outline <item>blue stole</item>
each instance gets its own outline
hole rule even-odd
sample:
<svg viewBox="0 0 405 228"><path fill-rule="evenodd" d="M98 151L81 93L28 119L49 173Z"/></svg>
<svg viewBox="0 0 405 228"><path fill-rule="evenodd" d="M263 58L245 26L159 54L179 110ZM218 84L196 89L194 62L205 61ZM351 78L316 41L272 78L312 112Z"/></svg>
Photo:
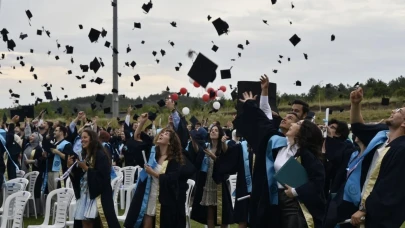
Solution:
<svg viewBox="0 0 405 228"><path fill-rule="evenodd" d="M208 171L209 162L209 158L207 154L205 154L204 158L201 165L201 170L199 171L207 173ZM208 144L210 143L206 143L207 148L208 146Z"/></svg>
<svg viewBox="0 0 405 228"><path fill-rule="evenodd" d="M247 146L247 141L246 141L241 142L241 143L243 154L244 167L245 177L247 188L247 192L250 193L251 193L252 189L252 183L251 174L249 166L249 154Z"/></svg>
<svg viewBox="0 0 405 228"><path fill-rule="evenodd" d="M81 138L79 134L75 139L73 145L73 150L78 156L80 152L81 154L82 149Z"/></svg>
<svg viewBox="0 0 405 228"><path fill-rule="evenodd" d="M274 178L275 172L274 165L273 150L275 149L279 149L287 146L287 140L285 137L277 136L279 135L274 135L269 139L266 152L266 167L267 179L269 191L269 195L270 203L273 205L278 205L278 187L276 179Z"/></svg>
<svg viewBox="0 0 405 228"><path fill-rule="evenodd" d="M55 172L59 172L61 169L61 159L59 155L55 154L54 157L52 168L52 171ZM69 142L65 140L63 140L57 145L56 149L62 152L63 152L64 148Z"/></svg>
<svg viewBox="0 0 405 228"><path fill-rule="evenodd" d="M117 177L117 176L112 166L111 167L110 175L111 179L112 180ZM103 147L107 147L106 146L110 148L111 150L111 146L107 143L104 142L102 143Z"/></svg>
<svg viewBox="0 0 405 228"><path fill-rule="evenodd" d="M11 160L14 165L16 169L16 171L19 171L20 170L17 165L13 160L11 157L11 156L7 148L6 147L6 131L2 129L0 129L0 139L1 143L3 146L8 156L8 159Z"/></svg>
<svg viewBox="0 0 405 228"><path fill-rule="evenodd" d="M362 162L365 156L376 147L382 144L388 139L387 136L388 131L384 130L377 133L375 137L372 139L363 153L360 157L357 157L359 153L358 151L352 153L349 164L347 169L348 173L348 177L344 189L344 194L343 198L344 200L352 203L356 206L358 206L360 202L361 198L360 177L361 179Z"/></svg>
<svg viewBox="0 0 405 228"><path fill-rule="evenodd" d="M148 201L151 188L151 176L149 176L145 170L146 169L142 169L142 170L139 174L138 178L137 183L146 181L146 185L144 195L142 202L141 207L136 223L134 227L136 228L140 228L148 205ZM156 150L154 145L151 149L151 152L148 160L148 164L153 170L157 165L157 163L155 159Z"/></svg>

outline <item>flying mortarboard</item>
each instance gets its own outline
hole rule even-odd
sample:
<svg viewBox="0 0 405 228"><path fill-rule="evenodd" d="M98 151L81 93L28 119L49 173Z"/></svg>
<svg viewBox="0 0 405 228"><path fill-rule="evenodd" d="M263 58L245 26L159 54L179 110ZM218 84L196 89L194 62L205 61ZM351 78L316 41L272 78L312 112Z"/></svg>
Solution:
<svg viewBox="0 0 405 228"><path fill-rule="evenodd" d="M207 17L208 21L210 21L212 17L209 15Z"/></svg>
<svg viewBox="0 0 405 228"><path fill-rule="evenodd" d="M66 54L73 54L74 47L72 46L66 45Z"/></svg>
<svg viewBox="0 0 405 228"><path fill-rule="evenodd" d="M52 100L53 99L52 94L50 91L45 91L44 93L47 100Z"/></svg>
<svg viewBox="0 0 405 228"><path fill-rule="evenodd" d="M70 74L68 75L72 74L72 71L71 70L68 70L67 74Z"/></svg>
<svg viewBox="0 0 405 228"><path fill-rule="evenodd" d="M68 97L68 95L64 95L64 98L67 99Z"/></svg>
<svg viewBox="0 0 405 228"><path fill-rule="evenodd" d="M231 77L231 71L232 67L229 69L222 70L220 71L221 75L221 79L230 79Z"/></svg>
<svg viewBox="0 0 405 228"><path fill-rule="evenodd" d="M135 81L139 81L140 79L140 77L137 73L134 77Z"/></svg>
<svg viewBox="0 0 405 228"><path fill-rule="evenodd" d="M218 46L214 45L213 45L212 49L214 52L218 52L216 51L220 48Z"/></svg>
<svg viewBox="0 0 405 228"><path fill-rule="evenodd" d="M206 88L209 82L213 82L216 78L216 72L218 65L213 62L203 55L203 54L199 53L192 66L189 72L188 71L188 76L198 83L203 87Z"/></svg>
<svg viewBox="0 0 405 228"><path fill-rule="evenodd" d="M30 10L27 10L25 11L27 16L30 21L33 16Z"/></svg>
<svg viewBox="0 0 405 228"><path fill-rule="evenodd" d="M256 104L259 106L261 91L261 85L260 81L238 81L237 87L231 94L235 91L236 94L236 90L237 88L237 99L238 97L237 106L237 111L238 115L243 112L243 103L238 99L243 99L243 93L251 91L253 95L257 95ZM277 107L277 85L274 83L269 83L268 92L268 100L272 110L276 112L278 112Z"/></svg>
<svg viewBox="0 0 405 228"><path fill-rule="evenodd" d="M89 64L90 68L90 70L93 70L95 74L96 73L98 73L96 72L100 69L101 65L97 58L95 57L93 61Z"/></svg>
<svg viewBox="0 0 405 228"><path fill-rule="evenodd" d="M199 122L197 118L194 116L193 116L188 120L194 125L198 122Z"/></svg>
<svg viewBox="0 0 405 228"><path fill-rule="evenodd" d="M335 39L335 35L332 34L331 37L331 41L334 41Z"/></svg>
<svg viewBox="0 0 405 228"><path fill-rule="evenodd" d="M83 29L83 25L79 24L79 29Z"/></svg>
<svg viewBox="0 0 405 228"><path fill-rule="evenodd" d="M8 40L7 43L7 48L10 50L14 51L14 49L16 46L15 42L11 39L12 40Z"/></svg>
<svg viewBox="0 0 405 228"><path fill-rule="evenodd" d="M103 109L104 114L108 114L111 113L111 109L109 106L108 108L104 108L104 111Z"/></svg>
<svg viewBox="0 0 405 228"><path fill-rule="evenodd" d="M390 101L390 99L389 98L385 98L383 97L381 101L381 105L386 106L388 106Z"/></svg>
<svg viewBox="0 0 405 228"><path fill-rule="evenodd" d="M162 99L157 102L158 106L162 108L163 107L166 105L166 102Z"/></svg>
<svg viewBox="0 0 405 228"><path fill-rule="evenodd" d="M221 35L226 33L226 35L229 31L229 25L224 21L220 18L218 18L212 22L219 36L221 36Z"/></svg>
<svg viewBox="0 0 405 228"><path fill-rule="evenodd" d="M87 88L86 84L82 84L81 87L83 89Z"/></svg>
<svg viewBox="0 0 405 228"><path fill-rule="evenodd" d="M169 23L173 26L171 27L177 27L177 23L173 21L174 22Z"/></svg>
<svg viewBox="0 0 405 228"><path fill-rule="evenodd" d="M92 43L97 41L98 40L101 33L101 32L93 28L91 28L91 29L88 36L91 42Z"/></svg>
<svg viewBox="0 0 405 228"><path fill-rule="evenodd" d="M128 44L127 50L126 48L127 52L128 54L131 50L130 46Z"/></svg>
<svg viewBox="0 0 405 228"><path fill-rule="evenodd" d="M161 52L162 57L163 56L166 54L165 50L161 49L160 54Z"/></svg>
<svg viewBox="0 0 405 228"><path fill-rule="evenodd" d="M141 23L139 23L135 22L134 25L134 30L136 28L141 29Z"/></svg>
<svg viewBox="0 0 405 228"><path fill-rule="evenodd" d="M238 44L238 46L237 47L243 50L244 50L244 48L242 44Z"/></svg>
<svg viewBox="0 0 405 228"><path fill-rule="evenodd" d="M102 29L101 35L103 38L107 35L107 31L103 28Z"/></svg>
<svg viewBox="0 0 405 228"><path fill-rule="evenodd" d="M26 34L21 33L19 37L22 41L23 40L29 36Z"/></svg>
<svg viewBox="0 0 405 228"><path fill-rule="evenodd" d="M152 54L154 56L156 56L157 52L155 51L153 51Z"/></svg>
<svg viewBox="0 0 405 228"><path fill-rule="evenodd" d="M305 53L303 53L305 59L307 60L308 59L308 55Z"/></svg>
<svg viewBox="0 0 405 228"><path fill-rule="evenodd" d="M105 99L105 96L103 95L97 94L96 97L95 101L101 103L103 103Z"/></svg>
<svg viewBox="0 0 405 228"><path fill-rule="evenodd" d="M106 41L104 46L108 48L110 47L111 43L108 41Z"/></svg>
<svg viewBox="0 0 405 228"><path fill-rule="evenodd" d="M171 46L174 47L175 43L174 42L169 40L170 41L168 41Z"/></svg>
<svg viewBox="0 0 405 228"><path fill-rule="evenodd" d="M149 13L150 9L154 6L153 5L152 1L148 1L150 2L146 4L144 3L142 7L142 8L145 12L146 14Z"/></svg>
<svg viewBox="0 0 405 228"><path fill-rule="evenodd" d="M295 46L301 41L301 38L299 37L295 34L289 39L291 43Z"/></svg>
<svg viewBox="0 0 405 228"><path fill-rule="evenodd" d="M38 29L37 31L37 35L42 36L42 30Z"/></svg>
<svg viewBox="0 0 405 228"><path fill-rule="evenodd" d="M103 83L103 79L99 77L97 77L94 81L95 83L100 85L101 84Z"/></svg>
<svg viewBox="0 0 405 228"><path fill-rule="evenodd" d="M291 4L292 9L296 8L295 7L292 1Z"/></svg>
<svg viewBox="0 0 405 228"><path fill-rule="evenodd" d="M145 41L143 40L142 39L141 44L145 44Z"/></svg>
<svg viewBox="0 0 405 228"><path fill-rule="evenodd" d="M118 90L115 88L113 88L112 91L112 93L118 93Z"/></svg>
<svg viewBox="0 0 405 228"><path fill-rule="evenodd" d="M157 113L149 112L148 113L148 119L152 121L154 121L156 119L157 115Z"/></svg>
<svg viewBox="0 0 405 228"><path fill-rule="evenodd" d="M30 72L34 72L35 68L32 66L31 65Z"/></svg>
<svg viewBox="0 0 405 228"><path fill-rule="evenodd" d="M131 65L132 69L133 68L136 66L136 62L134 61L132 61L130 65Z"/></svg>
<svg viewBox="0 0 405 228"><path fill-rule="evenodd" d="M59 56L55 56L55 59L58 60L59 60Z"/></svg>
<svg viewBox="0 0 405 228"><path fill-rule="evenodd" d="M295 83L296 86L301 86L302 85L301 81L297 80Z"/></svg>

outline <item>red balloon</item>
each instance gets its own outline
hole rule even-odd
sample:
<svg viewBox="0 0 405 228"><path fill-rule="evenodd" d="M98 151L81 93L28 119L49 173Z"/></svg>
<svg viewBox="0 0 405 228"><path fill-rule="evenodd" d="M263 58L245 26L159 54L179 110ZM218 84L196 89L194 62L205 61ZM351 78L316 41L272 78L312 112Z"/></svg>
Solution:
<svg viewBox="0 0 405 228"><path fill-rule="evenodd" d="M177 101L178 99L178 94L177 93L173 93L172 95L171 93L171 98L173 101Z"/></svg>
<svg viewBox="0 0 405 228"><path fill-rule="evenodd" d="M187 93L187 89L183 87L183 88L180 89L180 93L184 95L185 94Z"/></svg>
<svg viewBox="0 0 405 228"><path fill-rule="evenodd" d="M208 102L209 100L210 99L208 94L204 94L202 97L202 99L204 102Z"/></svg>
<svg viewBox="0 0 405 228"><path fill-rule="evenodd" d="M222 86L218 89L221 90L224 92L226 92L226 87L224 86Z"/></svg>
<svg viewBox="0 0 405 228"><path fill-rule="evenodd" d="M214 91L214 89L210 87L211 88L209 88L206 90L209 95L211 91Z"/></svg>
<svg viewBox="0 0 405 228"><path fill-rule="evenodd" d="M194 87L199 88L200 86L200 84L198 82L194 81L193 83Z"/></svg>

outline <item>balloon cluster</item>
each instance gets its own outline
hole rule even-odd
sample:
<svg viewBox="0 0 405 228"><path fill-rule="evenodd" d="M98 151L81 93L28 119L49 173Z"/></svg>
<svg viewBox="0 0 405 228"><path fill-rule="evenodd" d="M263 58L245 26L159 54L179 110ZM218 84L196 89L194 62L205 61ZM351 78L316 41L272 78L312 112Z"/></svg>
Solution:
<svg viewBox="0 0 405 228"><path fill-rule="evenodd" d="M226 91L226 87L224 86L219 86L221 87L217 90L212 89L214 88L208 88L206 91L208 92L202 96L202 100L205 102L208 102L210 100L215 100L218 96L219 98L223 97Z"/></svg>

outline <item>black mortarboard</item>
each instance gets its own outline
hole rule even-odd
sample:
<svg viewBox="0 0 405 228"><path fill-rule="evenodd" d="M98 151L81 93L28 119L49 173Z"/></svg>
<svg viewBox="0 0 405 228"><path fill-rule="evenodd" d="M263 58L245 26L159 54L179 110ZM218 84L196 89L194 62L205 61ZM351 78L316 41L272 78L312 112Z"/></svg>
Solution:
<svg viewBox="0 0 405 228"><path fill-rule="evenodd" d="M15 42L11 39L12 40L8 40L7 43L7 48L10 50L14 51L14 49L16 46Z"/></svg>
<svg viewBox="0 0 405 228"><path fill-rule="evenodd" d="M231 69L224 69L226 70L222 70L220 71L221 75L221 79L230 79L231 77Z"/></svg>
<svg viewBox="0 0 405 228"><path fill-rule="evenodd" d="M214 45L213 45L212 49L214 52L218 52L216 51L220 48L218 46Z"/></svg>
<svg viewBox="0 0 405 228"><path fill-rule="evenodd" d="M30 72L34 72L35 68L32 66L31 65Z"/></svg>
<svg viewBox="0 0 405 228"><path fill-rule="evenodd" d="M262 20L263 22L264 23L268 25L267 20Z"/></svg>
<svg viewBox="0 0 405 228"><path fill-rule="evenodd" d="M73 54L74 47L72 46L66 45L66 54Z"/></svg>
<svg viewBox="0 0 405 228"><path fill-rule="evenodd" d="M32 12L31 14L30 10L26 10L26 14L29 20L33 17Z"/></svg>
<svg viewBox="0 0 405 228"><path fill-rule="evenodd" d="M42 34L42 30L38 29L37 31L37 35L41 36Z"/></svg>
<svg viewBox="0 0 405 228"><path fill-rule="evenodd" d="M328 85L327 83L325 87L327 88L331 88L332 86L332 84L328 83Z"/></svg>
<svg viewBox="0 0 405 228"><path fill-rule="evenodd" d="M22 41L23 40L29 36L26 34L21 33L19 37Z"/></svg>
<svg viewBox="0 0 405 228"><path fill-rule="evenodd" d="M144 106L141 104L137 104L133 106L137 109L140 109Z"/></svg>
<svg viewBox="0 0 405 228"><path fill-rule="evenodd" d="M229 27L229 25L224 21L220 18L217 19L212 22L219 36L225 33L228 33Z"/></svg>
<svg viewBox="0 0 405 228"><path fill-rule="evenodd" d="M135 22L134 24L134 28L142 29L141 28L141 23L139 23Z"/></svg>
<svg viewBox="0 0 405 228"><path fill-rule="evenodd" d="M169 44L173 47L175 44L173 41L169 41Z"/></svg>
<svg viewBox="0 0 405 228"><path fill-rule="evenodd" d="M169 92L170 90L170 89L167 85L166 91Z"/></svg>
<svg viewBox="0 0 405 228"><path fill-rule="evenodd" d="M161 52L162 57L163 56L166 54L165 50L161 49L160 54Z"/></svg>
<svg viewBox="0 0 405 228"><path fill-rule="evenodd" d="M386 106L390 105L389 104L390 99L388 98L382 98L381 103L381 105Z"/></svg>
<svg viewBox="0 0 405 228"><path fill-rule="evenodd" d="M232 100L237 100L238 99L238 95L236 87L231 93Z"/></svg>
<svg viewBox="0 0 405 228"><path fill-rule="evenodd" d="M108 108L104 108L103 112L104 110L104 114L108 114L111 113L111 109L109 106Z"/></svg>
<svg viewBox="0 0 405 228"><path fill-rule="evenodd" d="M301 38L300 38L295 34L289 39L291 43L295 46L301 41Z"/></svg>
<svg viewBox="0 0 405 228"><path fill-rule="evenodd" d="M115 54L119 54L118 50L115 48L113 48L113 53Z"/></svg>
<svg viewBox="0 0 405 228"><path fill-rule="evenodd" d="M291 4L292 9L296 8L295 7L292 1Z"/></svg>
<svg viewBox="0 0 405 228"><path fill-rule="evenodd" d="M103 68L105 66L103 62L101 61L100 63Z"/></svg>
<svg viewBox="0 0 405 228"><path fill-rule="evenodd" d="M64 98L67 99L68 97L68 95L64 95Z"/></svg>
<svg viewBox="0 0 405 228"><path fill-rule="evenodd" d="M139 115L135 113L132 119L136 121L138 120L139 116Z"/></svg>
<svg viewBox="0 0 405 228"><path fill-rule="evenodd" d="M301 86L302 85L301 81L297 80L295 83L296 86Z"/></svg>
<svg viewBox="0 0 405 228"><path fill-rule="evenodd" d="M271 0L271 1L273 5L276 4L277 0Z"/></svg>
<svg viewBox="0 0 405 228"><path fill-rule="evenodd" d="M101 103L103 103L105 99L105 96L103 95L97 94L96 97L95 101Z"/></svg>
<svg viewBox="0 0 405 228"><path fill-rule="evenodd" d="M329 115L332 115L333 114L333 110L331 109L329 109Z"/></svg>
<svg viewBox="0 0 405 228"><path fill-rule="evenodd" d="M112 91L112 93L118 93L118 90L115 88L113 88Z"/></svg>
<svg viewBox="0 0 405 228"><path fill-rule="evenodd" d="M32 49L30 49L30 53L34 53L34 50Z"/></svg>
<svg viewBox="0 0 405 228"><path fill-rule="evenodd" d="M331 37L331 41L334 41L335 39L335 35L332 34Z"/></svg>
<svg viewBox="0 0 405 228"><path fill-rule="evenodd" d="M199 122L197 118L194 116L193 116L188 120L193 124L191 125L195 125L198 121Z"/></svg>
<svg viewBox="0 0 405 228"><path fill-rule="evenodd" d="M51 51L48 51L47 55L48 53L48 57L51 53Z"/></svg>
<svg viewBox="0 0 405 228"><path fill-rule="evenodd" d="M243 103L238 99L243 99L243 93L251 91L253 95L257 95L257 97L255 101L258 106L259 106L261 91L261 85L260 81L238 81L237 88L237 99L238 97L237 106L237 113L238 115L243 112ZM268 99L270 106L273 111L278 112L277 107L277 85L274 83L269 83L268 94ZM231 94L232 95L233 91Z"/></svg>
<svg viewBox="0 0 405 228"><path fill-rule="evenodd" d="M96 72L97 74L97 72L101 66L101 65L97 58L95 57L93 61L91 62L89 66L90 66L90 70L93 70L95 74Z"/></svg>
<svg viewBox="0 0 405 228"><path fill-rule="evenodd" d="M148 119L152 121L154 121L156 119L157 115L157 113L149 112L148 113Z"/></svg>
<svg viewBox="0 0 405 228"><path fill-rule="evenodd" d="M83 25L79 24L79 29L83 29Z"/></svg>
<svg viewBox="0 0 405 228"><path fill-rule="evenodd" d="M56 113L61 114L62 114L63 110L62 107L58 107Z"/></svg>
<svg viewBox="0 0 405 228"><path fill-rule="evenodd" d="M151 0L150 2L146 4L144 3L142 7L142 9L146 12L144 13L149 13L150 9L154 6L153 5Z"/></svg>
<svg viewBox="0 0 405 228"><path fill-rule="evenodd" d="M135 81L139 81L140 80L140 76L138 74L134 76Z"/></svg>
<svg viewBox="0 0 405 228"><path fill-rule="evenodd" d="M159 64L160 60L158 59L154 60L158 63L156 64Z"/></svg>
<svg viewBox="0 0 405 228"><path fill-rule="evenodd" d="M130 65L131 65L132 69L133 68L136 66L136 62L134 61L132 61Z"/></svg>
<svg viewBox="0 0 405 228"><path fill-rule="evenodd" d="M360 85L360 83L358 82L353 86L356 87Z"/></svg>
<svg viewBox="0 0 405 228"><path fill-rule="evenodd" d="M190 92L187 92L187 97L191 96L190 95Z"/></svg>
<svg viewBox="0 0 405 228"><path fill-rule="evenodd" d="M134 83L132 82L131 81L130 86L133 87Z"/></svg>
<svg viewBox="0 0 405 228"><path fill-rule="evenodd" d="M288 61L290 61L290 57L288 57Z"/></svg>
<svg viewBox="0 0 405 228"><path fill-rule="evenodd" d="M170 23L173 27L177 27L177 23L173 21Z"/></svg>
<svg viewBox="0 0 405 228"><path fill-rule="evenodd" d="M153 56L156 56L157 52L155 51L152 52Z"/></svg>
<svg viewBox="0 0 405 228"><path fill-rule="evenodd" d="M244 48L242 44L238 44L238 46L237 47L243 50L244 50Z"/></svg>
<svg viewBox="0 0 405 228"><path fill-rule="evenodd" d="M12 93L11 96L15 98L20 98L20 95L18 94Z"/></svg>
<svg viewBox="0 0 405 228"><path fill-rule="evenodd" d="M58 60L59 60L59 56L55 56L55 59Z"/></svg>
<svg viewBox="0 0 405 228"><path fill-rule="evenodd" d="M31 96L35 96L34 92L31 92Z"/></svg>
<svg viewBox="0 0 405 228"><path fill-rule="evenodd" d="M125 64L128 68L129 66L129 62L125 62Z"/></svg>
<svg viewBox="0 0 405 228"><path fill-rule="evenodd" d="M20 64L23 68L25 65L24 61L20 61Z"/></svg>
<svg viewBox="0 0 405 228"><path fill-rule="evenodd" d="M53 99L52 94L50 91L45 91L44 93L47 100L52 100Z"/></svg>
<svg viewBox="0 0 405 228"><path fill-rule="evenodd" d="M281 60L279 60L277 61L281 64L282 63Z"/></svg>
<svg viewBox="0 0 405 228"><path fill-rule="evenodd" d="M176 66L175 69L177 71L181 70L179 69L181 68Z"/></svg>
<svg viewBox="0 0 405 228"><path fill-rule="evenodd" d="M159 107L164 107L166 104L166 102L162 99L157 102L157 103Z"/></svg>
<svg viewBox="0 0 405 228"><path fill-rule="evenodd" d="M83 89L87 88L86 84L82 84L81 87Z"/></svg>
<svg viewBox="0 0 405 228"><path fill-rule="evenodd" d="M51 34L49 30L47 30L45 31L48 37L50 37L50 33Z"/></svg>
<svg viewBox="0 0 405 228"><path fill-rule="evenodd" d="M94 110L98 107L97 106L95 103L91 103L91 109Z"/></svg>
<svg viewBox="0 0 405 228"><path fill-rule="evenodd" d="M101 35L103 38L107 35L107 31L103 28L102 29Z"/></svg>
<svg viewBox="0 0 405 228"><path fill-rule="evenodd" d="M303 53L305 59L307 60L308 59L308 55L305 53Z"/></svg>
<svg viewBox="0 0 405 228"><path fill-rule="evenodd" d="M142 39L141 44L145 44L145 41L143 40Z"/></svg>
<svg viewBox="0 0 405 228"><path fill-rule="evenodd" d="M128 44L128 46L126 50L128 54L131 50L130 46Z"/></svg>
<svg viewBox="0 0 405 228"><path fill-rule="evenodd" d="M118 5L114 2L111 2L112 7L116 7Z"/></svg>
<svg viewBox="0 0 405 228"><path fill-rule="evenodd" d="M342 108L338 111L343 112L344 112L344 109Z"/></svg>
<svg viewBox="0 0 405 228"><path fill-rule="evenodd" d="M100 85L102 82L103 84L103 79L99 77L98 77L93 81L96 83Z"/></svg>
<svg viewBox="0 0 405 228"><path fill-rule="evenodd" d="M48 92L49 91L51 90L51 87L46 87Z"/></svg>
<svg viewBox="0 0 405 228"><path fill-rule="evenodd" d="M213 82L216 78L216 71L218 66L213 62L202 54L200 53L199 53L192 66L189 72L188 71L188 76L198 83L203 87L204 87L205 89L209 82Z"/></svg>
<svg viewBox="0 0 405 228"><path fill-rule="evenodd" d="M111 43L108 41L106 41L104 46L108 48L110 47Z"/></svg>
<svg viewBox="0 0 405 228"><path fill-rule="evenodd" d="M22 110L24 114L25 117L23 117L20 116L20 120L22 118L23 120L26 116L28 118L34 118L34 106L30 105L26 106L22 106Z"/></svg>
<svg viewBox="0 0 405 228"><path fill-rule="evenodd" d="M209 15L207 17L208 21L210 21L212 17Z"/></svg>
<svg viewBox="0 0 405 228"><path fill-rule="evenodd" d="M9 88L9 93L12 94L14 92L10 89Z"/></svg>
<svg viewBox="0 0 405 228"><path fill-rule="evenodd" d="M91 29L88 36L90 40L92 43L97 41L98 40L101 33L101 32L93 28L91 28Z"/></svg>

